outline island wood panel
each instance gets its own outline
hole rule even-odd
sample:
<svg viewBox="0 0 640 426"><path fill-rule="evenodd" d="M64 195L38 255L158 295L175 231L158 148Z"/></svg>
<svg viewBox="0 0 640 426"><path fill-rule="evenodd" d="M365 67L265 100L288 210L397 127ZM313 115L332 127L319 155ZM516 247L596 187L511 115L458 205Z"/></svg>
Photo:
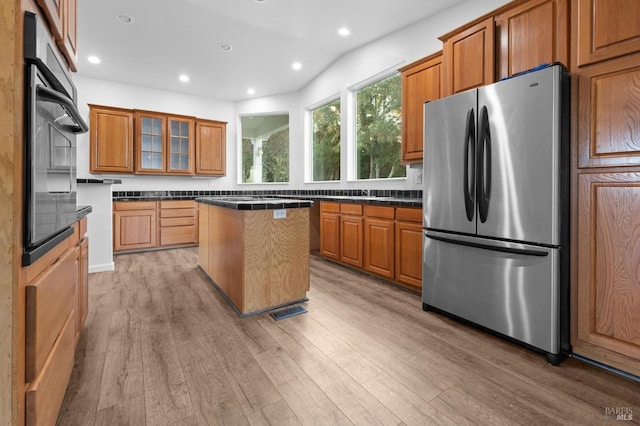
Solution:
<svg viewBox="0 0 640 426"><path fill-rule="evenodd" d="M596 167L640 165L640 95L640 53L597 64L581 70L579 78L579 120L578 133L579 167Z"/></svg>
<svg viewBox="0 0 640 426"><path fill-rule="evenodd" d="M209 268L208 275L237 308L241 309L243 305L243 295L242 288L243 282L244 244L242 214L240 211L217 206L209 205L208 210L209 216L208 225L209 229L208 238Z"/></svg>
<svg viewBox="0 0 640 426"><path fill-rule="evenodd" d="M55 425L65 394L65 390L69 381L74 364L75 339L76 331L76 311L72 310L66 318L61 331L37 378L30 384L26 391L26 425L51 426Z"/></svg>
<svg viewBox="0 0 640 426"><path fill-rule="evenodd" d="M640 51L640 3L636 0L576 0L578 7L577 17L578 31L577 55L578 65L582 66Z"/></svg>
<svg viewBox="0 0 640 426"><path fill-rule="evenodd" d="M134 113L130 110L94 105L90 105L90 173L134 173Z"/></svg>
<svg viewBox="0 0 640 426"><path fill-rule="evenodd" d="M304 208L285 209L286 217L281 219L274 219L274 210L247 211L243 213L244 229L244 274L243 283L244 291L242 313L248 313L304 299L309 288L309 208Z"/></svg>
<svg viewBox="0 0 640 426"><path fill-rule="evenodd" d="M198 203L198 220L199 224L198 229L198 236L199 246L198 263L205 272L210 275L209 266L209 205L201 203Z"/></svg>
<svg viewBox="0 0 640 426"><path fill-rule="evenodd" d="M497 78L504 78L530 69L546 63L560 62L569 69L569 0L531 0L504 12L495 18L496 24L496 36L497 46L496 51L498 68L497 73Z"/></svg>
<svg viewBox="0 0 640 426"><path fill-rule="evenodd" d="M402 88L402 164L421 163L423 159L424 105L425 101L433 101L442 98L442 51L401 68Z"/></svg>
<svg viewBox="0 0 640 426"><path fill-rule="evenodd" d="M446 96L495 82L495 61L494 18L490 17L475 25L449 37L444 39L443 56L445 91L444 95Z"/></svg>
<svg viewBox="0 0 640 426"><path fill-rule="evenodd" d="M578 314L577 341L573 346L574 352L640 376L640 307L640 281L638 260L640 256L640 174L636 173L579 174L578 259Z"/></svg>
<svg viewBox="0 0 640 426"><path fill-rule="evenodd" d="M37 279L26 287L26 381L31 381L38 375L69 315L78 306L77 290L79 266L78 265L78 248L69 248L56 263L49 268ZM74 336L78 325L74 323Z"/></svg>
<svg viewBox="0 0 640 426"><path fill-rule="evenodd" d="M217 121L199 120L196 123L196 163L195 168L196 174L222 176L226 175L226 123Z"/></svg>

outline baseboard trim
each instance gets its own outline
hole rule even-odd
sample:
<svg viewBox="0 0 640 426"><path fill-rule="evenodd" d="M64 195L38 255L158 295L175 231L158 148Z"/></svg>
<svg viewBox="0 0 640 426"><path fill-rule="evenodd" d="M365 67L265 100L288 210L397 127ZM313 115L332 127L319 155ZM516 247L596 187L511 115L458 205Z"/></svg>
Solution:
<svg viewBox="0 0 640 426"><path fill-rule="evenodd" d="M115 269L115 263L113 262L112 262L104 264L94 265L89 266L89 273L112 271Z"/></svg>

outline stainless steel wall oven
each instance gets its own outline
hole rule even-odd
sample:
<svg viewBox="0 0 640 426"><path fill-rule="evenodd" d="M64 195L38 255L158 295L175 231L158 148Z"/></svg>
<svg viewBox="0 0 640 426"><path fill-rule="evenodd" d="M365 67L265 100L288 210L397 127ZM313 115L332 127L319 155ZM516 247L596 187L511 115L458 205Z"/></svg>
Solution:
<svg viewBox="0 0 640 426"><path fill-rule="evenodd" d="M76 221L76 135L87 131L88 127L77 110L76 90L63 62L60 58L46 28L35 14L25 11L24 28L25 93L24 206L24 244L22 264L28 266L74 232L71 225Z"/></svg>

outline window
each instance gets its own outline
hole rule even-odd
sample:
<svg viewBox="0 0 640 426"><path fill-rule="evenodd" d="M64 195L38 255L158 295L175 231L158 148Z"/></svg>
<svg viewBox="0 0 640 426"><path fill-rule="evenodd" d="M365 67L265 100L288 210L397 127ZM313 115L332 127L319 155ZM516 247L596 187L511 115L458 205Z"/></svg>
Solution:
<svg viewBox="0 0 640 426"><path fill-rule="evenodd" d="M406 167L401 164L401 85L400 74L397 73L389 77L366 86L355 92L356 134L356 179L376 179L406 177Z"/></svg>
<svg viewBox="0 0 640 426"><path fill-rule="evenodd" d="M242 167L241 176L241 183L257 183L288 182L289 178L289 117L287 113L278 115L267 115L242 117L241 156Z"/></svg>
<svg viewBox="0 0 640 426"><path fill-rule="evenodd" d="M340 98L311 110L312 141L313 181L329 181L340 180L340 134L341 130L340 113Z"/></svg>

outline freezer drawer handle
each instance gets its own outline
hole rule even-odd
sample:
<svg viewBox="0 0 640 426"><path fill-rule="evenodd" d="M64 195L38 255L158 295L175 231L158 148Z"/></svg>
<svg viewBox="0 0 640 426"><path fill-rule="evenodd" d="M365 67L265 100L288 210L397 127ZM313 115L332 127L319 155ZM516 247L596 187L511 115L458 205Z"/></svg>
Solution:
<svg viewBox="0 0 640 426"><path fill-rule="evenodd" d="M499 247L495 246L476 243L457 240L444 237L430 235L426 235L426 237L435 240L453 244L466 246L494 251L502 252L512 254L517 254L529 256L534 256L543 257L548 255L548 251L538 250L522 249L503 247Z"/></svg>
<svg viewBox="0 0 640 426"><path fill-rule="evenodd" d="M463 182L464 186L464 192L465 210L468 221L473 221L475 199L474 201L475 190L473 180L475 177L475 147L476 143L475 128L475 116L474 109L472 108L468 111L467 118L467 125L465 133L464 166L464 178ZM469 173L469 166L470 154L471 156L471 173ZM469 178L471 175L472 181L470 184Z"/></svg>

